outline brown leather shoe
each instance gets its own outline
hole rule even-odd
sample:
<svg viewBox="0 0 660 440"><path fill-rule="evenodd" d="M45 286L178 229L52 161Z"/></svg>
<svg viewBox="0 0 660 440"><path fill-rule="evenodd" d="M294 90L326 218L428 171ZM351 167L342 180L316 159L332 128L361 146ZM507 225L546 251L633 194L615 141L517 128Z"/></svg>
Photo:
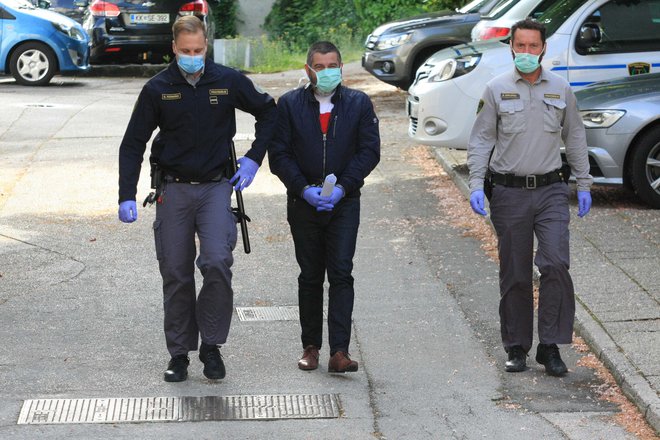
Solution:
<svg viewBox="0 0 660 440"><path fill-rule="evenodd" d="M319 353L319 349L313 345L309 345L304 348L304 352L301 358L298 362L298 368L302 370L313 370L318 368Z"/></svg>
<svg viewBox="0 0 660 440"><path fill-rule="evenodd" d="M348 353L344 352L336 352L330 359L328 365L328 372L333 373L337 373L354 372L358 371L358 362L351 360Z"/></svg>

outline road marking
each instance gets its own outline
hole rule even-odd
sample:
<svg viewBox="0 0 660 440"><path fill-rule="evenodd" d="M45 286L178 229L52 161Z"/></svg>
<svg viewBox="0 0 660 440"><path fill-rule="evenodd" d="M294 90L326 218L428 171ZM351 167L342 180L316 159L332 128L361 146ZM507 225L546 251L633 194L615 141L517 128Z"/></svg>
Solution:
<svg viewBox="0 0 660 440"><path fill-rule="evenodd" d="M236 307L236 311L240 321L299 321L299 310L298 306L275 306L273 307ZM327 318L327 309L324 308L323 314L324 318Z"/></svg>

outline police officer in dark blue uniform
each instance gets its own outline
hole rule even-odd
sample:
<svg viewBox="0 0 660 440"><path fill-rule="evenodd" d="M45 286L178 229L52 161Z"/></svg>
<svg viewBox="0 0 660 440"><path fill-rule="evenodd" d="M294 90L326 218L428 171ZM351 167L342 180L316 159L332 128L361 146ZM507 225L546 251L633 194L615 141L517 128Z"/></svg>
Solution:
<svg viewBox="0 0 660 440"><path fill-rule="evenodd" d="M207 39L204 24L193 15L179 18L173 25L173 50L177 58L169 67L149 80L141 91L120 147L119 158L119 219L127 224L137 220L136 189L146 144L157 127L159 131L152 144L150 159L164 177L158 192L156 218L153 226L157 256L163 281L164 305L164 328L167 346L171 359L164 375L164 381L177 382L187 379L188 352L197 350L200 337L199 356L204 365L204 375L210 379L222 379L225 375L225 368L218 347L226 342L233 310L233 293L231 285L233 252L237 238L236 219L230 208L232 188L240 192L251 183L265 155L276 119L275 103L272 97L258 90L247 77L235 70L216 64L206 57ZM250 150L238 160L238 172L229 175L231 143L236 131L235 108L255 115L255 139ZM203 276L203 284L198 296L195 289L194 268L195 262ZM195 234L201 243L198 257L195 241Z"/></svg>

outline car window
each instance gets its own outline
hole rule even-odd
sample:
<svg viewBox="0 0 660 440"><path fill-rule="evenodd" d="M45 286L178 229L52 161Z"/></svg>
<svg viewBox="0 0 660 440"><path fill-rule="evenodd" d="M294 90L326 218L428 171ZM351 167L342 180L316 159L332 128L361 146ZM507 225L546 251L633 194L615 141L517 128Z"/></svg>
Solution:
<svg viewBox="0 0 660 440"><path fill-rule="evenodd" d="M584 4L584 0L559 0L552 5L542 14L538 17L538 21L542 23L546 26L546 38L551 36L572 14Z"/></svg>
<svg viewBox="0 0 660 440"><path fill-rule="evenodd" d="M501 0L474 0L463 7L457 10L460 13L467 14L476 13L485 14Z"/></svg>
<svg viewBox="0 0 660 440"><path fill-rule="evenodd" d="M529 16L535 19L538 19L547 10L558 1L556 0L544 0L538 4L531 12Z"/></svg>
<svg viewBox="0 0 660 440"><path fill-rule="evenodd" d="M616 0L604 4L583 23L597 25L600 31L600 40L579 53L588 54L654 51L660 50L660 0Z"/></svg>

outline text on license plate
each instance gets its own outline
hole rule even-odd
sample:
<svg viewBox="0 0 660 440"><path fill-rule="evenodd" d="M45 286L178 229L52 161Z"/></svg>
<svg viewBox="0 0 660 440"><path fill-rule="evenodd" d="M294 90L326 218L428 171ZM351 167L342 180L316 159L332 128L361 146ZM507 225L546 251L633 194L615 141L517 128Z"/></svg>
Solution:
<svg viewBox="0 0 660 440"><path fill-rule="evenodd" d="M130 14L130 23L169 23L169 14Z"/></svg>

